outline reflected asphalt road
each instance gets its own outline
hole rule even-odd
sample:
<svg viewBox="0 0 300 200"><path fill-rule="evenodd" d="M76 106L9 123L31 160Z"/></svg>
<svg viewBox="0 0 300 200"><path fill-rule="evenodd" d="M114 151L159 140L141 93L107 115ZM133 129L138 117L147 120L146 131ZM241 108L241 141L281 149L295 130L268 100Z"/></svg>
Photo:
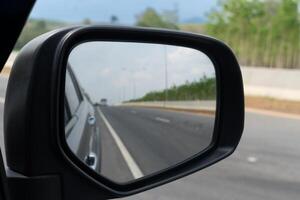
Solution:
<svg viewBox="0 0 300 200"><path fill-rule="evenodd" d="M100 132L108 135L112 132L116 133L135 162L137 166L143 175L147 175L165 169L178 163L198 153L206 148L210 144L214 125L214 116L204 116L193 114L179 112L137 107L118 106L116 107L98 107L100 113L100 119L105 117L106 126L101 125ZM103 174L115 175L113 168L105 164L106 159L102 159ZM109 149L103 148L102 155L107 154L107 160L110 154L121 154L118 152L111 152ZM134 174L135 167L131 168L125 154L125 161L130 169ZM108 140L102 139L102 145L106 144ZM118 180L122 177L114 177L113 180ZM107 130L108 125L113 130ZM124 162L124 158L122 159L118 162Z"/></svg>
<svg viewBox="0 0 300 200"><path fill-rule="evenodd" d="M273 117L264 115L247 113L244 134L241 142L237 150L232 156L221 162L211 167L192 175L161 187L130 197L123 199L130 200L140 199L151 200L171 200L178 199L193 200L197 199L212 200L241 200L260 200L264 199L281 200L292 200L299 199L300 193L300 120L291 119L280 117ZM0 121L1 135L0 139L1 149L3 149L3 103L0 103ZM4 98L6 80L0 77L0 97ZM110 151L118 150L113 143L113 141L106 138L107 143L105 148L111 148ZM112 154L111 157L112 166L117 165L119 166L125 163L116 163L119 158Z"/></svg>

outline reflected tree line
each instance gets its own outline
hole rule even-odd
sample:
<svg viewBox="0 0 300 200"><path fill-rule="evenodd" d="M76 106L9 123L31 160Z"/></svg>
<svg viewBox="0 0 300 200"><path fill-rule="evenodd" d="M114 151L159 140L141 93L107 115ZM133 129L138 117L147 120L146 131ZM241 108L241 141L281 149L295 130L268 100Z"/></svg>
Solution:
<svg viewBox="0 0 300 200"><path fill-rule="evenodd" d="M173 101L177 101L198 100L215 100L216 98L216 79L214 78L208 78L204 76L204 77L196 81L192 81L192 82L187 81L183 84L178 86L174 85L168 89L163 90L159 91L153 91L146 93L143 97L136 99L131 100L128 102L150 101L166 101L164 100Z"/></svg>

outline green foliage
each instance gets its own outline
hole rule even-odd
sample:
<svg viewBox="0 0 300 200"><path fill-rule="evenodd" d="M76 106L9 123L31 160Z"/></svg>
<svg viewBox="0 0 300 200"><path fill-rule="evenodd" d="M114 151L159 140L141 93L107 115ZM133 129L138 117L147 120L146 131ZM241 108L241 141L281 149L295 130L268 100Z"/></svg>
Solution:
<svg viewBox="0 0 300 200"><path fill-rule="evenodd" d="M87 25L93 24L92 23L92 22L89 18L85 18L82 22L82 24Z"/></svg>
<svg viewBox="0 0 300 200"><path fill-rule="evenodd" d="M153 91L146 94L141 98L129 101L131 102L146 101L165 101L166 99L169 101L195 100L211 100L216 98L216 82L215 78L209 78L205 77L201 79L200 80L191 82L188 81L187 80L185 84L179 86L175 86L175 85L170 88L166 90L158 91Z"/></svg>
<svg viewBox="0 0 300 200"><path fill-rule="evenodd" d="M169 15L164 17L160 15L152 8L147 8L146 10L137 17L137 21L136 24L137 26L148 27L155 27L171 29L178 29L177 25L173 22L171 20L169 21L166 19L170 19L170 13L167 14ZM173 15L172 18L175 18ZM165 18L165 20L162 19Z"/></svg>
<svg viewBox="0 0 300 200"><path fill-rule="evenodd" d="M116 24L119 20L117 16L116 15L112 15L110 19L110 23L112 24Z"/></svg>
<svg viewBox="0 0 300 200"><path fill-rule="evenodd" d="M61 27L65 24L64 23L52 21L41 20L33 19L29 19L24 28L14 48L14 50L19 50L27 43L31 40L40 35L44 33L59 27Z"/></svg>
<svg viewBox="0 0 300 200"><path fill-rule="evenodd" d="M179 26L180 30L186 31L189 32L197 33L202 34L206 32L204 32L205 26L206 25L200 24L190 24L186 23L184 24L180 24Z"/></svg>
<svg viewBox="0 0 300 200"><path fill-rule="evenodd" d="M223 40L230 45L238 56L240 62L244 65L292 68L300 67L300 15L298 10L299 2L298 0L226 0L227 1L222 0L220 4L219 8L209 14L209 21L205 28L206 33L214 36Z"/></svg>

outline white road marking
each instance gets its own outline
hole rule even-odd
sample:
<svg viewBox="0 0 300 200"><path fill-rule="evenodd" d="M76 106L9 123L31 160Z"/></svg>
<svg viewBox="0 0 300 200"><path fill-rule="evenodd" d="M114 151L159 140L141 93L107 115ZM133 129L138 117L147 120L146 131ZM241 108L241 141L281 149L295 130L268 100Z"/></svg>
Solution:
<svg viewBox="0 0 300 200"><path fill-rule="evenodd" d="M157 117L156 116L155 120L166 123L170 123L170 120L168 119Z"/></svg>
<svg viewBox="0 0 300 200"><path fill-rule="evenodd" d="M0 98L0 103L4 104L5 100L5 98L1 97Z"/></svg>
<svg viewBox="0 0 300 200"><path fill-rule="evenodd" d="M137 179L143 177L144 175L135 161L129 152L124 144L121 139L113 128L108 121L100 109L99 107L98 109L100 115L108 129L111 134L125 161L130 171L135 179Z"/></svg>
<svg viewBox="0 0 300 200"><path fill-rule="evenodd" d="M256 163L258 159L257 158L253 156L249 156L247 159L248 162L252 163Z"/></svg>

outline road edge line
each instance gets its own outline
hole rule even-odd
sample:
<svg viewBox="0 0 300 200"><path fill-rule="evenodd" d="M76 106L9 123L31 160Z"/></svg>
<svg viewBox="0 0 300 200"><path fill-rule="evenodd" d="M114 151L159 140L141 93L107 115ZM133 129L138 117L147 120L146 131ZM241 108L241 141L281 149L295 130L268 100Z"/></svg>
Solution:
<svg viewBox="0 0 300 200"><path fill-rule="evenodd" d="M112 127L104 115L100 108L98 108L98 109L100 116L104 122L114 140L122 155L130 171L135 179L137 179L143 177L144 175L141 170L140 168L135 161L124 144L121 139L116 132Z"/></svg>
<svg viewBox="0 0 300 200"><path fill-rule="evenodd" d="M168 119L159 117L155 117L155 120L161 122L165 123L169 123L172 122Z"/></svg>

